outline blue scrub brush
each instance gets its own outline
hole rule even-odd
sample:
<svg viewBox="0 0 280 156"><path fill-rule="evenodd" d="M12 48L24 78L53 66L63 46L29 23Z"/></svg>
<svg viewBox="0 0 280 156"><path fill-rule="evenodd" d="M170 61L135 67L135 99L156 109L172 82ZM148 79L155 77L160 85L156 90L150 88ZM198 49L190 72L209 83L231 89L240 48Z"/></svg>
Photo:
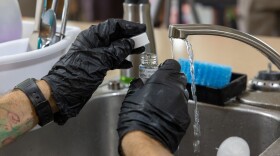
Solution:
<svg viewBox="0 0 280 156"><path fill-rule="evenodd" d="M219 89L225 87L228 83L229 85L230 81L232 73L232 68L229 66L204 62L199 61L195 61L194 64L195 80L195 84L212 88ZM179 59L179 62L181 66L181 71L186 74L188 82L189 83L191 83L190 64L189 60L185 59Z"/></svg>

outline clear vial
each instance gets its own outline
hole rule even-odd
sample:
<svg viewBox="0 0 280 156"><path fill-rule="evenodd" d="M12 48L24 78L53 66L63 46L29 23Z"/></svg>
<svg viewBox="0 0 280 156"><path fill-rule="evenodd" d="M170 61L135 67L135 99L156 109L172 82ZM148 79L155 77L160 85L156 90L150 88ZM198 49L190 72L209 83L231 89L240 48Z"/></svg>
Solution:
<svg viewBox="0 0 280 156"><path fill-rule="evenodd" d="M139 66L139 76L142 80L145 83L147 79L149 79L157 70L158 69L157 58L156 54L152 53L145 53L141 54L141 64Z"/></svg>

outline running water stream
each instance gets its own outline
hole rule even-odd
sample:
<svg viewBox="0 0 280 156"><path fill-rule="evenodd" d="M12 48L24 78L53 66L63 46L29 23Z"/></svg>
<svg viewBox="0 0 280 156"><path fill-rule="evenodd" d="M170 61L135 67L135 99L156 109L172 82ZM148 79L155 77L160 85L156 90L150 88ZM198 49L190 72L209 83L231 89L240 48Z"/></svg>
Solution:
<svg viewBox="0 0 280 156"><path fill-rule="evenodd" d="M169 38L171 43L171 53L172 57L171 55L172 59L174 59L174 50L173 46L174 48L173 43L173 38Z"/></svg>
<svg viewBox="0 0 280 156"><path fill-rule="evenodd" d="M193 52L191 43L189 42L187 38L185 40L185 45L186 43L187 50L189 57L190 66L191 80L191 89L193 100L195 105L194 114L194 122L193 126L194 130L194 139L193 143L194 153L195 155L199 155L200 149L200 139L201 133L199 119L199 113L197 103L196 89L195 82L195 78L194 61L194 54Z"/></svg>
<svg viewBox="0 0 280 156"><path fill-rule="evenodd" d="M190 65L191 81L191 89L193 100L195 105L194 114L194 122L193 126L194 132L194 139L193 143L194 153L195 156L198 156L200 152L200 139L201 133L199 119L199 113L197 103L196 89L195 82L194 58L194 54L193 52L191 43L189 42L187 38L184 40L186 45L189 58ZM176 59L174 57L173 47L173 44L174 42L172 38L170 38L170 40L172 47L171 46L172 54L172 59ZM179 146L178 148L178 154L179 152Z"/></svg>

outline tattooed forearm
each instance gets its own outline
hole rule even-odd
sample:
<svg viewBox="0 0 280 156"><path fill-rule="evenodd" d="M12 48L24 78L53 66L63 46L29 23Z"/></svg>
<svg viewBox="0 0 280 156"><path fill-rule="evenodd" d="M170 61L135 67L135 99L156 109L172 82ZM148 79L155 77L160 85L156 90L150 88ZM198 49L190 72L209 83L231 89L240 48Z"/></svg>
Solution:
<svg viewBox="0 0 280 156"><path fill-rule="evenodd" d="M17 90L5 95L2 97L0 97L0 148L16 139L19 136L25 133L34 127L38 122L38 118L35 112L34 108L26 95L22 92L18 90ZM54 113L58 111L58 107L56 105L54 100L51 95L51 91L49 86L48 85L45 81L38 81L37 84L40 89L44 95L46 99L50 102L51 107Z"/></svg>
<svg viewBox="0 0 280 156"><path fill-rule="evenodd" d="M27 105L28 107L24 106L23 102L24 103L28 102L28 100L24 99L24 97L19 100L15 100L12 95L8 95L8 97L2 98L0 98L0 147L1 147L13 141L19 136L23 134L32 128L37 123L33 113L31 107ZM20 102L17 101L22 101Z"/></svg>
<svg viewBox="0 0 280 156"><path fill-rule="evenodd" d="M11 111L6 108L0 107L0 115L1 113L0 120L0 147L1 147L11 142L16 138L27 131L28 130L33 126L33 122L32 119L26 120L21 122L19 115Z"/></svg>

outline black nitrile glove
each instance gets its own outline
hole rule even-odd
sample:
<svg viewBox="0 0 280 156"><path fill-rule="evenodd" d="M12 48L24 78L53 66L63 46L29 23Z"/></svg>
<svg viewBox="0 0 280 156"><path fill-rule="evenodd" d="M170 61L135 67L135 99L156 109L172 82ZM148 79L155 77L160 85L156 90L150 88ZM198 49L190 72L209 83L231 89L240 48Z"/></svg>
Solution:
<svg viewBox="0 0 280 156"><path fill-rule="evenodd" d="M173 153L176 151L181 140L185 133L190 122L190 118L188 112L188 94L186 90L186 78L184 74L180 73L180 66L178 62L174 60L166 60L159 68L144 85L140 78L132 81L127 94L122 104L121 111L119 115L118 132L120 139L120 144L124 135L132 131L142 131L159 141ZM121 154L121 147L119 151Z"/></svg>
<svg viewBox="0 0 280 156"><path fill-rule="evenodd" d="M54 121L60 124L64 124L68 118L76 116L85 104L90 98L93 93L102 82L108 70L119 69L126 69L132 67L132 63L124 59L129 55L143 52L146 49L143 47L133 50L134 42L130 37L143 33L146 29L145 25L126 21L119 19L110 19L96 26L92 26L88 29L80 33L75 41L66 55L61 58L53 67L46 76L41 79L45 80L50 85L53 96L60 111L54 115Z"/></svg>

